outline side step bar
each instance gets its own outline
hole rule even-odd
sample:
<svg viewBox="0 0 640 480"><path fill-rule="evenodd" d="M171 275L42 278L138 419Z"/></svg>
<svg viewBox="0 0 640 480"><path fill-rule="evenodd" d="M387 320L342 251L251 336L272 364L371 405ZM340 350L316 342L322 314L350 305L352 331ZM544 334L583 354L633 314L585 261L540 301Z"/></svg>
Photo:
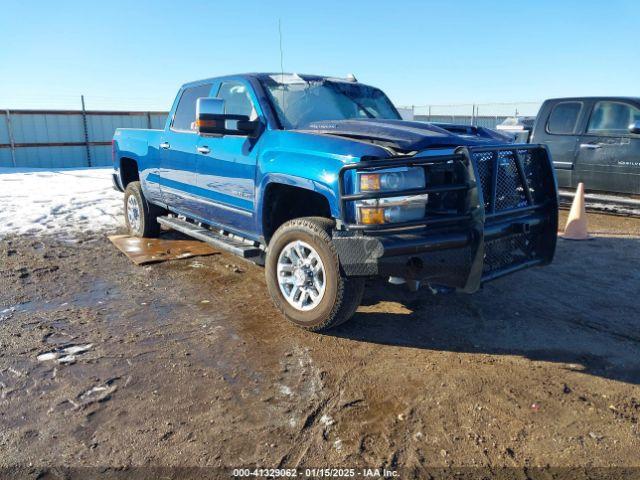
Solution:
<svg viewBox="0 0 640 480"><path fill-rule="evenodd" d="M175 217L165 216L157 218L158 223L204 242L222 250L229 252L244 258L248 258L260 256L263 252L260 248L249 245L239 240L220 234L198 225Z"/></svg>

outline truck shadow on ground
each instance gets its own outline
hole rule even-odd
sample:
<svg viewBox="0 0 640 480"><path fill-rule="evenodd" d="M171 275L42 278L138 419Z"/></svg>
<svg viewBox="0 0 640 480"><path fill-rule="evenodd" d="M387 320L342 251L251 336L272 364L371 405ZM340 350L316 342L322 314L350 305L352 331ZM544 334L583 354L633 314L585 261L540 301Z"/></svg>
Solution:
<svg viewBox="0 0 640 480"><path fill-rule="evenodd" d="M638 295L640 291L640 238L599 238L588 242L560 242L555 262L550 266L517 273L488 284L474 295L456 294L433 296L425 289L413 294L400 289L392 296L389 284L377 283L368 287L361 307L352 320L328 333L340 337L380 344L434 350L483 354L521 356L532 360L564 363L567 368L602 377L640 385L640 317L637 313Z"/></svg>

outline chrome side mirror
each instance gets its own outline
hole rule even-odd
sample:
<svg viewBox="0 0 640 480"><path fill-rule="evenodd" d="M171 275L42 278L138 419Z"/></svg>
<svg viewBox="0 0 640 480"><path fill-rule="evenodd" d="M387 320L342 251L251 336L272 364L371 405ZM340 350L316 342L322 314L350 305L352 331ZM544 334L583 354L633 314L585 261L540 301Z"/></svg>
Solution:
<svg viewBox="0 0 640 480"><path fill-rule="evenodd" d="M224 131L224 120L220 118L224 113L224 100L207 97L202 97L197 99L196 104L196 119L195 123L196 129L199 134L222 134L221 128Z"/></svg>
<svg viewBox="0 0 640 480"><path fill-rule="evenodd" d="M254 121L250 121L249 117L245 115L229 114L225 113L224 100L216 98L204 97L197 99L196 106L196 129L199 134L218 135L233 135L253 137L259 135L260 123L258 120Z"/></svg>
<svg viewBox="0 0 640 480"><path fill-rule="evenodd" d="M628 126L628 129L631 134L640 134L640 121L636 121L634 122Z"/></svg>

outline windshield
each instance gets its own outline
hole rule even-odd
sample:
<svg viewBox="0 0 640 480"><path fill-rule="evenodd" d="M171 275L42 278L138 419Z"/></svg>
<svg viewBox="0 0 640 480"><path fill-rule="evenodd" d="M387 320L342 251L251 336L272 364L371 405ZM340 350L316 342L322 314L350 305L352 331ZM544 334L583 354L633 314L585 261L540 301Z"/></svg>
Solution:
<svg viewBox="0 0 640 480"><path fill-rule="evenodd" d="M366 118L400 119L399 114L386 95L379 89L356 83L324 79L307 81L297 75L290 74L265 76L261 81L267 92L274 107L283 128L288 129L299 129L304 128L313 122L321 121Z"/></svg>

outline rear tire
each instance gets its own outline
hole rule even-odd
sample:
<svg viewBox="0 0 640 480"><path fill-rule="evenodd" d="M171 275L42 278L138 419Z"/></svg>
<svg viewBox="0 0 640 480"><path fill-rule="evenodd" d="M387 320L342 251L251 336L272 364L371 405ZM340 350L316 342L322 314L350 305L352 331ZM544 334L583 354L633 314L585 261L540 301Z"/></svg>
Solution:
<svg viewBox="0 0 640 480"><path fill-rule="evenodd" d="M341 271L337 253L331 238L331 232L335 224L333 220L321 217L303 217L286 222L277 230L270 241L266 259L266 279L268 288L275 305L289 321L306 330L317 332L331 328L347 321L352 317L360 303L364 289L364 278L348 278Z"/></svg>
<svg viewBox="0 0 640 480"><path fill-rule="evenodd" d="M165 213L164 209L149 203L146 199L142 191L141 186L139 181L133 181L128 184L125 189L124 196L125 222L130 235L132 236L153 238L158 236L160 232L160 226L157 221L157 217Z"/></svg>

